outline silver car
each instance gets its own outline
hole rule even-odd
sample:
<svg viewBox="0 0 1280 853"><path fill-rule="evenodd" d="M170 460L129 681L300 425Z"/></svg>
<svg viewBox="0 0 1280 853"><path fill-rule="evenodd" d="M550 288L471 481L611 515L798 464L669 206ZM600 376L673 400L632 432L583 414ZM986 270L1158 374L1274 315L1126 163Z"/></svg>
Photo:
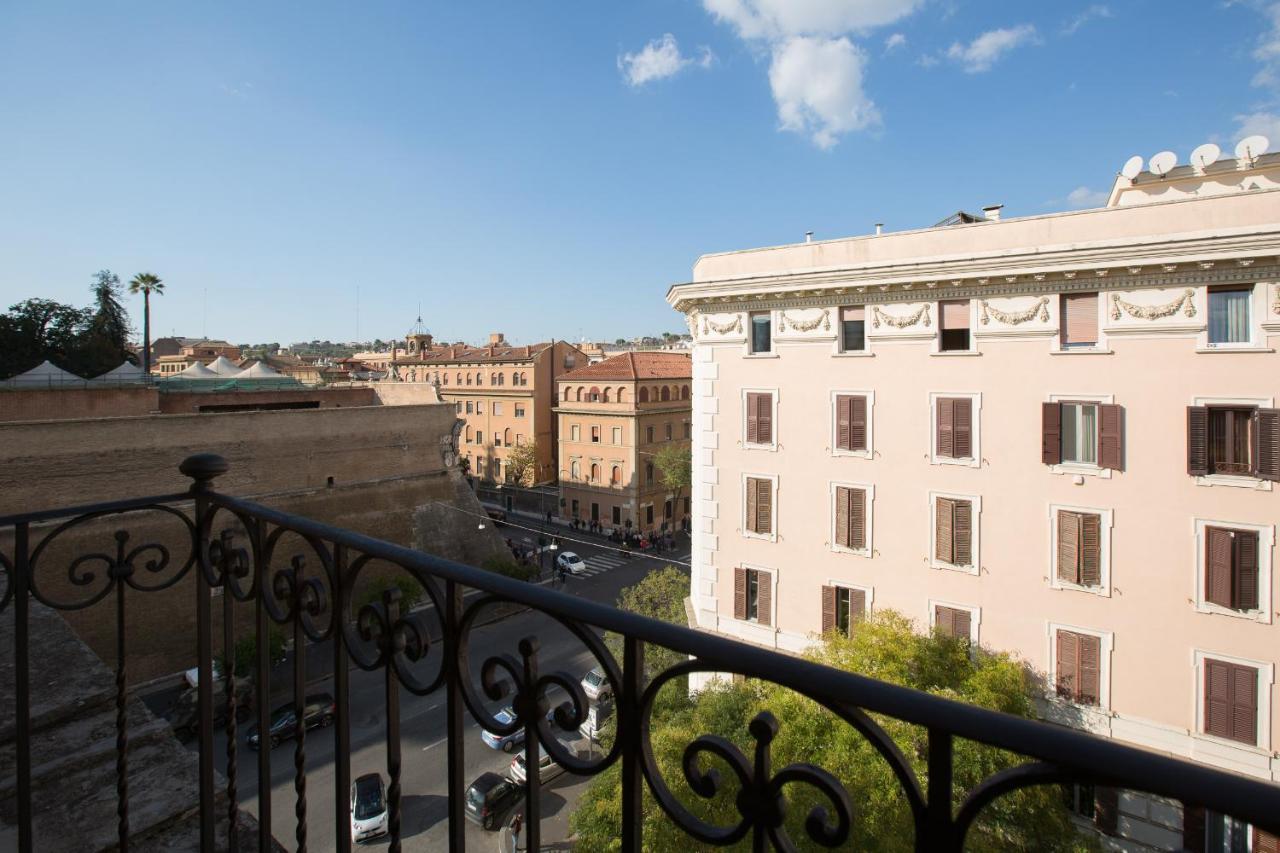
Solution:
<svg viewBox="0 0 1280 853"><path fill-rule="evenodd" d="M612 693L610 681L601 668L597 667L586 674L581 681L581 685L588 699L596 702L602 698L608 698Z"/></svg>

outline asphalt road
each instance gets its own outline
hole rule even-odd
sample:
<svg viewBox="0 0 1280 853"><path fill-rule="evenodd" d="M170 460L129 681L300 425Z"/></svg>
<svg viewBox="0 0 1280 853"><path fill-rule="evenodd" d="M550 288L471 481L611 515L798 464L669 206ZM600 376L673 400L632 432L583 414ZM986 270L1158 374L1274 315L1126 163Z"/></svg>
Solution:
<svg viewBox="0 0 1280 853"><path fill-rule="evenodd" d="M447 848L446 735L442 692L418 698L401 688L402 838L405 850L441 850ZM542 671L563 670L578 679L595 665L593 655L557 622L538 612L524 610L473 631L469 648L474 669L491 654L506 653L519 657L516 644L526 635L539 638L539 664ZM378 771L388 780L386 766L383 674L352 670L350 680L351 744L351 778ZM306 829L309 850L334 850L334 735L332 729L313 729L306 737ZM600 547L567 542L561 547L578 552L588 563L587 573L567 579L564 591L597 601L613 603L622 589L639 581L650 571L667 564L666 559L635 556L629 560ZM568 817L589 780L566 773L544 785L542 795L542 836L544 849L567 849ZM294 741L286 741L272 752L272 832L289 850L295 846ZM479 726L464 712L464 778L468 784L486 770L506 775L514 756L488 748L481 739ZM245 726L241 726L238 741L238 797L246 810L258 814L257 753L247 748ZM486 831L467 823L467 848L479 851L501 850L499 832ZM214 739L219 768L225 772L225 738L220 731ZM438 664L438 651L421 663L421 674L427 678ZM687 537L680 537L684 545L666 557L687 561ZM328 680L311 684L308 691L332 690ZM154 708L168 704L162 695L147 699ZM378 848L388 842L378 838L365 846ZM586 748L579 737L575 748Z"/></svg>

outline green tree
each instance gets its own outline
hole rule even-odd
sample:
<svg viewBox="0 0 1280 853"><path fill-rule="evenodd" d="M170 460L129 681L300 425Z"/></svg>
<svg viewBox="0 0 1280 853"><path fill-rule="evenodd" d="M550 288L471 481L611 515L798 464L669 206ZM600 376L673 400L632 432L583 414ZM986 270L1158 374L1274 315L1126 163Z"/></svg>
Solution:
<svg viewBox="0 0 1280 853"><path fill-rule="evenodd" d="M624 346L627 342L625 338L617 338L615 341L615 345L620 346Z"/></svg>
<svg viewBox="0 0 1280 853"><path fill-rule="evenodd" d="M364 605L382 601L382 592L394 588L399 589L401 594L399 609L402 614L410 611L424 597L425 592L421 584L411 576L402 573L389 577L385 576L376 578L365 585L353 603L352 614L357 613Z"/></svg>
<svg viewBox="0 0 1280 853"><path fill-rule="evenodd" d="M79 353L83 331L89 320L90 312L51 300L33 298L11 306L7 314L0 316L0 376L10 376L29 370L47 359L66 370L74 370L79 367Z"/></svg>
<svg viewBox="0 0 1280 853"><path fill-rule="evenodd" d="M615 605L620 610L679 625L687 625L685 601L690 596L690 577L675 567L668 565L662 569L651 572L638 583L622 590ZM647 674L658 673L686 659L687 655L657 646L647 645L645 649L645 665ZM621 636L611 632L606 634L606 642L616 659L622 660L624 642ZM673 696L682 696L684 692L663 689L659 702L664 702Z"/></svg>
<svg viewBox="0 0 1280 853"><path fill-rule="evenodd" d="M95 274L90 289L94 296L93 312L84 331L75 371L85 376L98 375L116 367L123 361L132 359L128 346L130 327L128 315L120 301L121 287L119 278L109 270L102 270Z"/></svg>
<svg viewBox="0 0 1280 853"><path fill-rule="evenodd" d="M164 282L155 274L148 272L136 274L129 284L129 293L135 295L142 293L144 300L144 328L142 358L142 365L145 373L149 373L151 364L150 307L151 294L162 295L165 288Z"/></svg>
<svg viewBox="0 0 1280 853"><path fill-rule="evenodd" d="M658 471L662 485L674 491L673 507L677 506L683 490L691 487L691 451L689 447L675 444L668 444L654 455L654 464Z"/></svg>
<svg viewBox="0 0 1280 853"><path fill-rule="evenodd" d="M912 815L892 770L866 738L830 711L792 690L768 683L751 680L739 683L716 682L690 699L681 690L664 707L655 702L650 741L662 777L682 804L701 819L725 826L737 822L734 775L717 759L699 758L700 768L717 768L726 783L721 792L707 799L692 791L682 773L682 756L687 745L706 733L730 739L750 759L754 745L747 727L757 714L768 709L781 724L770 749L775 770L794 762L816 762L838 778L854 802L853 836L846 849L894 851L915 849ZM859 623L852 637L830 635L806 654L809 659L828 666L1023 717L1034 717L1034 690L1022 664L1007 655L975 649L943 635L918 635L907 618L889 610ZM1091 849L1091 842L1076 833L1057 786L1043 786L1005 795L986 808L968 836L967 851L1058 851ZM617 765L595 779L570 818L581 851L619 850L622 790ZM958 739L953 747L954 800L956 804L983 780L1026 759L992 747ZM873 714L924 784L927 779L928 738L925 728ZM642 807L646 849L686 849L691 843L647 793ZM805 834L804 821L812 807L827 804L810 786L786 785L786 830L801 850L818 849ZM747 850L749 840L731 849Z"/></svg>
<svg viewBox="0 0 1280 853"><path fill-rule="evenodd" d="M522 485L531 486L537 482L538 466L538 446L535 440L530 439L509 449L507 457L507 470L512 480Z"/></svg>

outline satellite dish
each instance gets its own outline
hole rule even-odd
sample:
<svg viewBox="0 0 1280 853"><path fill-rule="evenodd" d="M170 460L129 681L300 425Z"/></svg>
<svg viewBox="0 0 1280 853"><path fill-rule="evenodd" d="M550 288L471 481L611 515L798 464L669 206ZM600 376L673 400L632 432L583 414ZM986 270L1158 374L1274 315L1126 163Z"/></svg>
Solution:
<svg viewBox="0 0 1280 853"><path fill-rule="evenodd" d="M1136 155L1127 160L1122 169L1120 174L1127 179L1132 180L1142 171L1143 163L1143 157Z"/></svg>
<svg viewBox="0 0 1280 853"><path fill-rule="evenodd" d="M1171 151L1163 151L1152 157L1149 162L1149 170L1153 173L1161 176L1165 175L1175 167L1177 163L1177 158L1175 153Z"/></svg>
<svg viewBox="0 0 1280 853"><path fill-rule="evenodd" d="M1253 135L1241 140L1235 148L1236 158L1242 160L1252 160L1265 154L1269 147L1269 140L1263 135Z"/></svg>
<svg viewBox="0 0 1280 853"><path fill-rule="evenodd" d="M1213 143L1206 143L1197 147L1192 153L1190 158L1192 165L1203 171L1216 162L1219 157L1221 152L1219 146Z"/></svg>

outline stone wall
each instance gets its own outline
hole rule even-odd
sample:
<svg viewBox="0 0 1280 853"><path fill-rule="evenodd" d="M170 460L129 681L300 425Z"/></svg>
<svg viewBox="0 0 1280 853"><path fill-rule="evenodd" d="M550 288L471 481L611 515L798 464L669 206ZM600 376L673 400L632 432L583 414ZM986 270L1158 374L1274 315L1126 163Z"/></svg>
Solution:
<svg viewBox="0 0 1280 853"><path fill-rule="evenodd" d="M256 390L242 390L222 392L175 392L167 391L159 395L160 409L164 414L192 414L210 410L209 407L288 407L333 408L371 406L380 405L377 395L368 387L305 388L296 389Z"/></svg>
<svg viewBox="0 0 1280 853"><path fill-rule="evenodd" d="M79 419L136 416L143 416L160 410L159 393L154 386L99 387L57 389L0 389L0 422Z"/></svg>

